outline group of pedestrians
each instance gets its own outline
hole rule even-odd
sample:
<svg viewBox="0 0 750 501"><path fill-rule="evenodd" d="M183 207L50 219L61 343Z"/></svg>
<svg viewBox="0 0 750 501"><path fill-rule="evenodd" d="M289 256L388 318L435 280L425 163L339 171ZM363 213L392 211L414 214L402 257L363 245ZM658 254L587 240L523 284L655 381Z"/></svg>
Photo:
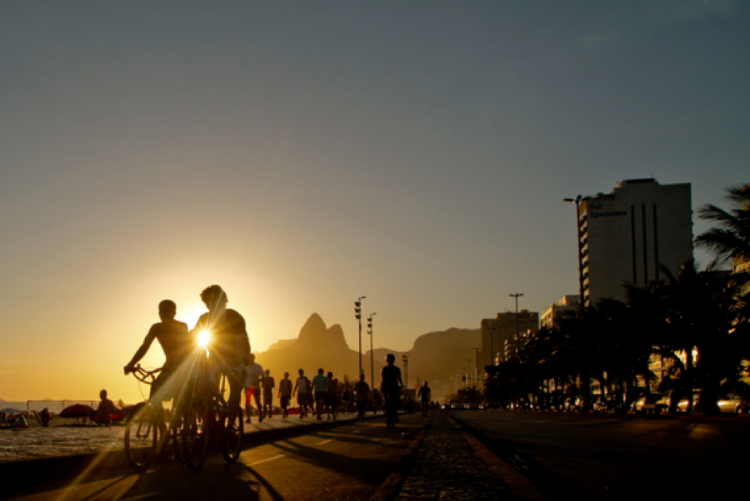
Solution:
<svg viewBox="0 0 750 501"><path fill-rule="evenodd" d="M272 417L274 393L279 400L283 418L288 418L291 400L296 394L300 420L312 412L319 421L325 412L327 419L337 419L338 413L356 410L360 420L370 405L375 413L383 403L388 415L394 416L400 405L400 393L403 386L400 369L394 365L395 355L389 354L386 359L387 365L383 368L380 391L370 388L362 374L354 385L340 383L331 371L325 375L321 367L311 381L300 368L293 386L287 371L277 387L275 380L268 369L264 370L251 351L244 318L237 311L226 308L227 295L219 285L212 285L202 291L201 298L208 310L199 319L193 331L188 331L186 323L175 320L176 304L168 299L159 304L160 322L152 326L142 344L124 369L126 375L135 370L138 362L145 356L154 340L159 341L167 360L151 388L150 399L158 411L162 409L161 402L175 397L178 406L184 388L190 387L189 380L194 371L195 359L191 354L207 358L209 386L213 391L218 391L218 381L225 374L230 387L228 403L230 423L241 413L241 394L244 386L246 419L249 424L254 402L258 410L259 421ZM203 332L210 332L210 337L201 345L200 338ZM395 426L395 420L388 419L389 426ZM196 346L202 346L206 350L195 350Z"/></svg>

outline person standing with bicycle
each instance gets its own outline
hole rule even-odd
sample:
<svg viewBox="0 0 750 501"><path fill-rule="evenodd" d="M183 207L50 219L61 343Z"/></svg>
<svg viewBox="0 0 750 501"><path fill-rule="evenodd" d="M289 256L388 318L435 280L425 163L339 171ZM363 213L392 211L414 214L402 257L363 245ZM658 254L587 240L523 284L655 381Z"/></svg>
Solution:
<svg viewBox="0 0 750 501"><path fill-rule="evenodd" d="M225 307L228 301L227 295L219 285L212 285L201 291L201 298L209 311L200 317L193 332L199 335L204 331L208 332L210 336L206 345L209 355L209 365L215 380L213 386L217 386L222 374L226 375L230 388L229 397L227 403L229 410L229 422L234 424L236 416L241 412L240 407L241 393L245 377L245 367L249 364L250 346L249 337L247 333L245 319L236 311Z"/></svg>
<svg viewBox="0 0 750 501"><path fill-rule="evenodd" d="M175 320L176 312L176 304L170 300L164 300L159 303L159 315L161 322L152 325L145 339L130 361L123 369L126 376L135 370L136 365L147 353L154 340L158 340L166 359L161 371L151 386L149 399L161 418L159 425L163 433L166 428L163 418L163 408L161 402L179 396L185 380L180 373L182 364L190 350L191 342L186 323Z"/></svg>
<svg viewBox="0 0 750 501"><path fill-rule="evenodd" d="M395 427L396 414L400 406L400 389L404 386L402 381L400 368L394 365L396 356L390 353L386 357L387 365L381 369L381 391L385 398L386 423L388 427Z"/></svg>

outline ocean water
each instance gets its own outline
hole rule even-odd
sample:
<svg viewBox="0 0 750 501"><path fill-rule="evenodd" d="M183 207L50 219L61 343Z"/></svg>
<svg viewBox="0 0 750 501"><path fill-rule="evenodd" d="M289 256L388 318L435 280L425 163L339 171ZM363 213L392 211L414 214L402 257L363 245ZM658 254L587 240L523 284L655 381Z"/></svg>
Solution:
<svg viewBox="0 0 750 501"><path fill-rule="evenodd" d="M95 409L99 402L95 400L75 401L39 401L33 401L29 402L25 401L4 401L0 402L0 412L13 412L9 409L14 409L17 411L26 412L28 404L28 410L33 410L40 411L46 407L50 412L59 413L66 407L74 404L79 403L91 406Z"/></svg>

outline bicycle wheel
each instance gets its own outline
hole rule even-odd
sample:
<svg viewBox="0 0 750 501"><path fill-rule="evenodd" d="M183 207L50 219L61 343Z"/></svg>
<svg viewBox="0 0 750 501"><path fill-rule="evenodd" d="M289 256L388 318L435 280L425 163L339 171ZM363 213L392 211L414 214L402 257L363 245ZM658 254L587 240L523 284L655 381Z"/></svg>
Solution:
<svg viewBox="0 0 750 501"><path fill-rule="evenodd" d="M125 452L131 465L138 471L144 470L155 458L157 449L158 431L158 427L156 424L156 414L151 404L146 403L135 409L125 428L124 441Z"/></svg>
<svg viewBox="0 0 750 501"><path fill-rule="evenodd" d="M197 470L202 467L208 455L209 435L210 424L212 416L208 405L201 401L196 401L185 410L182 426L181 425L180 430L181 445L178 447L181 454L181 459L193 470Z"/></svg>
<svg viewBox="0 0 750 501"><path fill-rule="evenodd" d="M237 461L241 453L244 435L244 425L242 421L242 414L238 411L235 417L230 421L225 404L219 413L219 417L220 449L223 457L226 461L231 463Z"/></svg>

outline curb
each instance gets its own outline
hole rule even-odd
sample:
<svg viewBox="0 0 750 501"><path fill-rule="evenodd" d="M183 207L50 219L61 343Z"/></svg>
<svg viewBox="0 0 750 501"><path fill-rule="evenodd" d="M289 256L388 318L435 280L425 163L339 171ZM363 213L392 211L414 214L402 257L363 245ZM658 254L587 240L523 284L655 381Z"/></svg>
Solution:
<svg viewBox="0 0 750 501"><path fill-rule="evenodd" d="M393 499L398 494L407 474L413 465L415 460L416 453L423 441L426 431L426 425L422 429L401 457L396 468L386 479L370 500L371 501L387 501Z"/></svg>
<svg viewBox="0 0 750 501"><path fill-rule="evenodd" d="M467 431L451 416L446 413L445 415L453 425L460 430L462 435L473 449L475 455L483 461L491 472L499 477L508 487L512 496L516 498L534 500L550 500L539 488L507 462L502 459L481 442L477 437Z"/></svg>

